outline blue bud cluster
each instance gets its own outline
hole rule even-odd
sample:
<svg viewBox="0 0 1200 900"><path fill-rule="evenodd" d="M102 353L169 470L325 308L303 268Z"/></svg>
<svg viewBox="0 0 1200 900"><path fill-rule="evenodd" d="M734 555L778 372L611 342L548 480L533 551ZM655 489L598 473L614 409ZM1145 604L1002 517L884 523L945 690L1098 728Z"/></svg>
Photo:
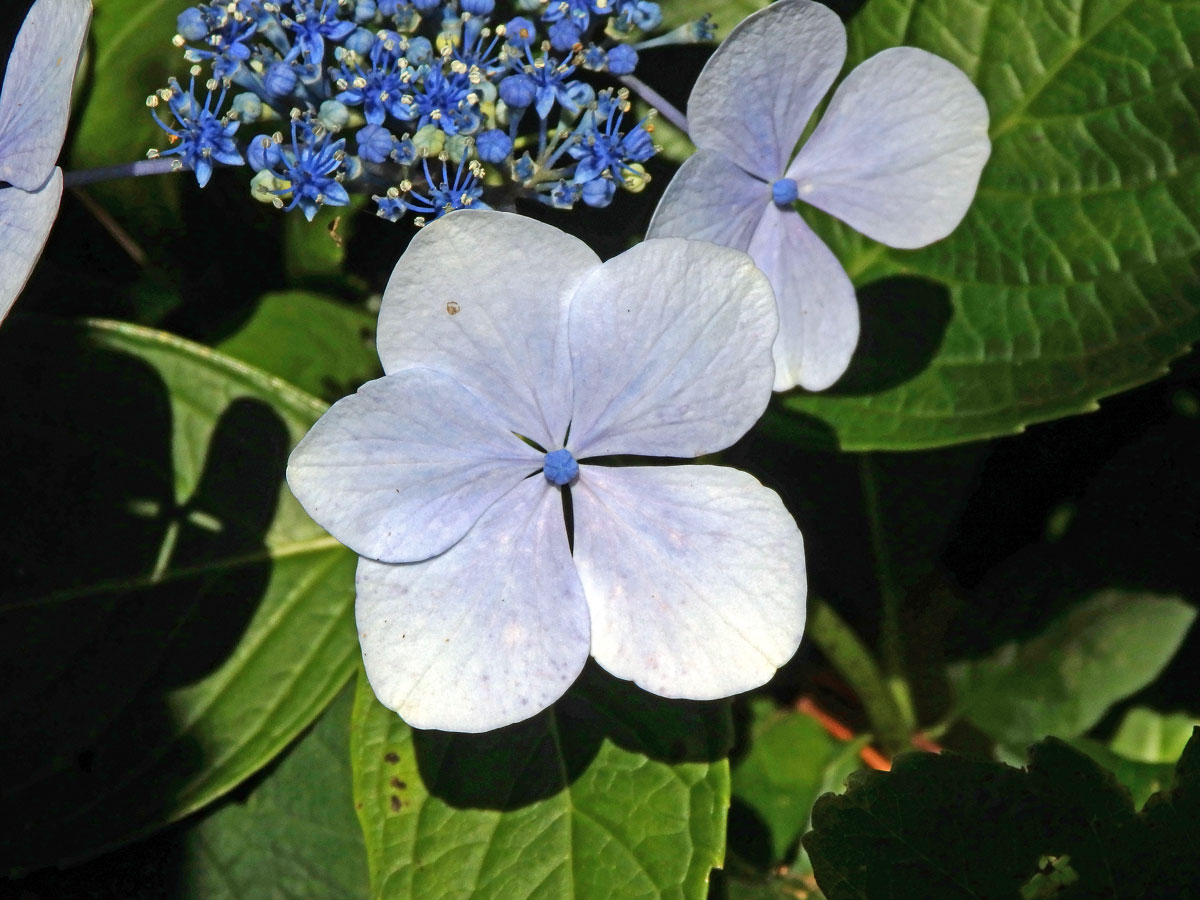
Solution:
<svg viewBox="0 0 1200 900"><path fill-rule="evenodd" d="M311 220L321 205L345 206L351 190L372 195L380 216L395 221L412 212L417 224L457 208L478 208L530 198L558 208L609 205L618 189L639 190L649 178L642 166L654 153L652 117L632 121L627 91L610 87L597 91L588 72L619 78L634 73L640 48L712 38L707 19L658 37L646 37L662 23L658 5L650 0L516 0L504 10L493 0L229 0L193 5L178 16L175 43L194 66L187 90L176 81L147 100L155 119L168 134L172 147L149 155L176 155L205 185L215 163L254 168L251 195L287 210L299 208ZM212 70L203 101L196 96L196 80L206 65ZM168 123L157 112L164 101L172 114Z"/></svg>

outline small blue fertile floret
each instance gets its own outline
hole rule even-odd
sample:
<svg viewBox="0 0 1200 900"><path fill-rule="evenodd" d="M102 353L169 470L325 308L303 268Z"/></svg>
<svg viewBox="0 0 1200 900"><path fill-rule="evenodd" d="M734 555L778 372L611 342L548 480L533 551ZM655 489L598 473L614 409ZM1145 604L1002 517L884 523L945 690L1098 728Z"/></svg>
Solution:
<svg viewBox="0 0 1200 900"><path fill-rule="evenodd" d="M607 68L614 75L625 75L630 74L635 70L638 60L638 54L632 47L626 44L618 44L609 50L607 56Z"/></svg>
<svg viewBox="0 0 1200 900"><path fill-rule="evenodd" d="M223 86L214 101L215 80L208 83L208 93L202 107L194 93L194 75L186 93L175 79L170 79L170 87L149 100L152 116L160 127L177 142L173 147L157 155L166 156L177 155L195 173L199 186L204 188L212 174L214 162L230 165L241 165L245 162L232 138L240 123L217 114L225 99L226 90ZM156 112L159 98L165 99L177 125L173 127L164 122Z"/></svg>
<svg viewBox="0 0 1200 900"><path fill-rule="evenodd" d="M547 480L554 485L562 487L572 482L579 475L579 465L568 449L553 450L545 455L543 472Z"/></svg>
<svg viewBox="0 0 1200 900"><path fill-rule="evenodd" d="M537 35L536 27L532 21L523 17L515 17L506 24L504 33L509 44L518 49L524 49L529 48Z"/></svg>
<svg viewBox="0 0 1200 900"><path fill-rule="evenodd" d="M360 158L365 161L380 164L386 162L396 151L398 142L395 136L381 125L369 124L357 131L356 140Z"/></svg>
<svg viewBox="0 0 1200 900"><path fill-rule="evenodd" d="M513 141L506 133L498 129L491 129L480 134L476 139L476 153L482 161L494 164L500 163L507 159L513 148Z"/></svg>
<svg viewBox="0 0 1200 900"><path fill-rule="evenodd" d="M183 11L177 18L177 31L186 41L202 41L209 35L209 24L203 12L199 8L192 7Z"/></svg>
<svg viewBox="0 0 1200 900"><path fill-rule="evenodd" d="M485 174L479 161L461 160L451 180L444 159L441 162L441 179L437 179L431 171L428 159L423 159L422 164L427 196L419 193L411 187L403 203L408 210L437 218L456 209L489 209L488 205L481 200L483 189L479 179Z"/></svg>
<svg viewBox="0 0 1200 900"><path fill-rule="evenodd" d="M561 19L551 25L548 31L548 35L552 49L563 53L570 51L581 40L582 32L576 21L568 19Z"/></svg>
<svg viewBox="0 0 1200 900"><path fill-rule="evenodd" d="M537 85L535 81L526 74L509 75L500 82L498 90L500 98L508 106L515 109L524 109L531 105L536 97Z"/></svg>

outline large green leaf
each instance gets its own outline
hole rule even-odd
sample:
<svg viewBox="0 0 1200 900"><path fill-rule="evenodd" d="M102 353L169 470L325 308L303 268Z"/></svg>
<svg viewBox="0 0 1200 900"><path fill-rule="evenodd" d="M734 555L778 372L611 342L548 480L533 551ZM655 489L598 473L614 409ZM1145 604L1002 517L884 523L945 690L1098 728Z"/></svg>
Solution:
<svg viewBox="0 0 1200 900"><path fill-rule="evenodd" d="M332 401L355 391L361 384L382 374L374 342L376 319L366 312L321 295L303 291L290 291L264 295L260 300L253 316L235 333L217 346L221 352L279 376L314 395ZM309 225L302 217L290 217L289 222L298 218L303 226Z"/></svg>
<svg viewBox="0 0 1200 900"><path fill-rule="evenodd" d="M554 708L524 723L479 736L413 730L376 701L365 678L360 678L352 735L356 803L367 842L374 899L387 900L434 897L444 900L512 900L573 898L701 900L712 868L722 863L730 771L724 757L732 736L727 703L701 704L661 700L589 668L578 683Z"/></svg>
<svg viewBox="0 0 1200 900"><path fill-rule="evenodd" d="M1030 423L1094 409L1097 399L1155 378L1200 335L1200 207L1193 201L1200 190L1200 77L1193 64L1200 52L1200 6L1178 0L871 0L850 25L850 65L899 43L925 48L956 63L977 83L990 105L993 151L969 215L950 238L916 252L893 251L873 244L820 213L805 212L858 281L898 275L860 293L864 333L850 371L832 391L817 395L795 393L780 399L770 425L803 441L852 449L905 449L943 445L1019 431Z"/></svg>
<svg viewBox="0 0 1200 900"><path fill-rule="evenodd" d="M1134 811L1128 792L1085 755L1052 738L1030 747L1030 763L1025 770L943 754L904 754L896 759L891 773L869 772L853 776L846 794L824 796L814 809L814 830L804 837L821 889L830 900L883 897L928 900L977 900L981 898L1054 897L1058 900L1153 900L1198 896L1200 889L1200 855L1195 854L1195 822L1200 813L1200 729L1179 761L1173 790L1153 796L1139 814Z"/></svg>
<svg viewBox="0 0 1200 900"><path fill-rule="evenodd" d="M1040 635L1023 643L1008 643L988 659L957 663L947 670L955 693L955 710L1011 751L1049 734L1065 738L1077 737L1097 722L1111 705L1153 681L1175 654L1196 616L1196 610L1178 599L1114 591L1101 593L1076 607Z"/></svg>
<svg viewBox="0 0 1200 900"><path fill-rule="evenodd" d="M351 673L358 651L351 617L355 557L311 522L281 481L287 452L323 410L323 403L260 371L161 332L101 321L77 326L17 320L0 331L0 404L8 421L0 450L0 507L9 511L5 542L0 542L0 709L5 725L0 781L0 817L12 826L0 852L0 872L83 858L152 830L209 803L265 764L317 715Z"/></svg>
<svg viewBox="0 0 1200 900"><path fill-rule="evenodd" d="M300 898L319 897L323 900L364 900L368 891L366 851L353 806L352 776L349 755L349 727L354 691L349 684L313 727L244 798L231 798L185 832L181 840L186 849L180 882L179 900L253 900L257 898Z"/></svg>

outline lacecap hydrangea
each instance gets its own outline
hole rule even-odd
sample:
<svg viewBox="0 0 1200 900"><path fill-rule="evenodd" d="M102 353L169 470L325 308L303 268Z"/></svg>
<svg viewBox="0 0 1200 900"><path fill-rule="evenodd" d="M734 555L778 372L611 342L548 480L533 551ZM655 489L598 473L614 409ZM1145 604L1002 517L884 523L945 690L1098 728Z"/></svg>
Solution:
<svg viewBox="0 0 1200 900"><path fill-rule="evenodd" d="M351 191L371 195L378 215L394 221L412 213L418 224L458 208L510 207L521 197L559 208L608 205L618 189L639 191L648 179L643 163L654 154L652 114L638 119L619 80L634 73L640 49L712 38L706 17L662 36L648 37L663 21L658 5L650 0L523 0L507 5L488 0L231 0L190 6L178 16L176 42L192 66L186 85L175 79L146 101L171 143L149 155L174 157L205 186L216 164L250 167L252 196L287 210L298 208L311 220L321 206L346 206Z"/></svg>

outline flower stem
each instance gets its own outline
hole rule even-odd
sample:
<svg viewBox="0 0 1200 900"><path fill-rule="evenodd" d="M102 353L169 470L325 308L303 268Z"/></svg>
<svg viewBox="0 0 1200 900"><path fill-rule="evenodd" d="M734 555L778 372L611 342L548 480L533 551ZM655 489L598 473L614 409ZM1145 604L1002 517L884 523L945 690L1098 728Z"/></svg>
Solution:
<svg viewBox="0 0 1200 900"><path fill-rule="evenodd" d="M908 682L902 631L901 595L898 589L891 555L885 542L881 503L872 459L868 453L859 457L861 478L882 603L882 614L880 646L887 683L902 714L910 726L915 725L915 716Z"/></svg>
<svg viewBox="0 0 1200 900"><path fill-rule="evenodd" d="M122 178L166 174L178 171L190 171L189 167L175 157L159 157L159 158L140 160L130 163L64 172L64 186L68 188Z"/></svg>
<svg viewBox="0 0 1200 900"><path fill-rule="evenodd" d="M864 643L826 601L814 596L809 596L809 614L806 632L857 694L872 724L880 744L889 756L906 747L911 730L903 712L878 665Z"/></svg>
<svg viewBox="0 0 1200 900"><path fill-rule="evenodd" d="M685 115L665 98L644 82L632 75L619 76L619 80L655 108L666 120L686 134L688 133L688 123Z"/></svg>

